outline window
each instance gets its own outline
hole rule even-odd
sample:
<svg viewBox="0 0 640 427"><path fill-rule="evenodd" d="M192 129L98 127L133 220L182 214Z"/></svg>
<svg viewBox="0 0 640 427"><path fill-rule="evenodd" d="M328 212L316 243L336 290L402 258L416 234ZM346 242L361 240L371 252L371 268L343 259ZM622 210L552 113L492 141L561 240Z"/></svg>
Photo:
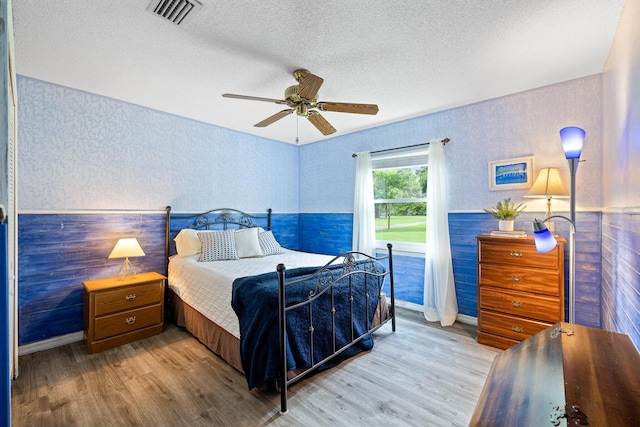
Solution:
<svg viewBox="0 0 640 427"><path fill-rule="evenodd" d="M391 242L397 250L424 253L426 238L426 199L428 160L428 149L423 148L418 151L414 150L410 152L386 154L372 158L376 236L376 247L384 248L387 242Z"/></svg>

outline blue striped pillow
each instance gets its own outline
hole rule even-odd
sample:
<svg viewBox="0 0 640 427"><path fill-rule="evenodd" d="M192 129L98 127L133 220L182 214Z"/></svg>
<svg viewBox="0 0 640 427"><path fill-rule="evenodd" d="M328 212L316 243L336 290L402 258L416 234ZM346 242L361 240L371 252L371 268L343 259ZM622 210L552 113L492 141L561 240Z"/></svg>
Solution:
<svg viewBox="0 0 640 427"><path fill-rule="evenodd" d="M235 244L235 230L223 230L225 231L201 232L198 233L198 237L202 244L202 252L198 262L204 262L222 260L237 260L238 256Z"/></svg>
<svg viewBox="0 0 640 427"><path fill-rule="evenodd" d="M272 231L264 231L259 234L259 239L260 245L265 256L280 254L284 253L284 251L280 244L278 243L273 235Z"/></svg>

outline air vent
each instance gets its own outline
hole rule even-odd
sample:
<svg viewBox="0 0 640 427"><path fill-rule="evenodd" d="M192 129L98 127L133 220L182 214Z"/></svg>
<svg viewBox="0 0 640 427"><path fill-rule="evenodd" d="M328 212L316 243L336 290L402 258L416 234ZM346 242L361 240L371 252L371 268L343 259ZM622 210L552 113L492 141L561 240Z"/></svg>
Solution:
<svg viewBox="0 0 640 427"><path fill-rule="evenodd" d="M202 4L196 0L153 0L147 8L147 10L168 21L176 25L181 25L188 21L202 6Z"/></svg>

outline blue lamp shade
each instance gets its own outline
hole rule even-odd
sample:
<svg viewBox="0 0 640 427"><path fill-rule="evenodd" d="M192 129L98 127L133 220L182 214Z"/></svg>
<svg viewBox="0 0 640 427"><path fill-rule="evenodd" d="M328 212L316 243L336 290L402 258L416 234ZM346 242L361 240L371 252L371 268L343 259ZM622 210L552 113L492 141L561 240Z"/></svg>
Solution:
<svg viewBox="0 0 640 427"><path fill-rule="evenodd" d="M540 221L536 219L533 223L534 239L537 251L540 253L546 253L552 250L556 247L557 243L556 239L553 237L552 233L548 230L543 221Z"/></svg>
<svg viewBox="0 0 640 427"><path fill-rule="evenodd" d="M564 152L567 159L576 159L580 158L581 153L583 146L584 140L586 133L583 129L576 127L566 127L560 130L560 134L562 142Z"/></svg>

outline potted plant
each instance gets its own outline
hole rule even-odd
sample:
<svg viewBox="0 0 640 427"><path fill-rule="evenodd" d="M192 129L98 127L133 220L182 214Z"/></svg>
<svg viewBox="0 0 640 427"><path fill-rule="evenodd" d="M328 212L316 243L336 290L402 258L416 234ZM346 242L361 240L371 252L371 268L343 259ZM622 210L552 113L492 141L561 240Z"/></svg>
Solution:
<svg viewBox="0 0 640 427"><path fill-rule="evenodd" d="M505 198L504 200L497 203L495 207L488 209L485 208L484 211L490 214L499 221L499 225L498 229L502 231L513 231L514 227L514 221L518 216L527 207L522 205L522 203L516 206L514 202L512 202L510 198Z"/></svg>

